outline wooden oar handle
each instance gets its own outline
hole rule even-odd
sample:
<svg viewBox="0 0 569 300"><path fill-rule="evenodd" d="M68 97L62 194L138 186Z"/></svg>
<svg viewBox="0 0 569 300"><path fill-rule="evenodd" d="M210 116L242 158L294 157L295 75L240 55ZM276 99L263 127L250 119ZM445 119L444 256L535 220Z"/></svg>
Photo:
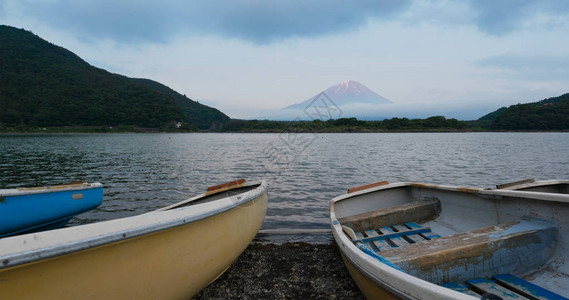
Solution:
<svg viewBox="0 0 569 300"><path fill-rule="evenodd" d="M348 193L350 193L366 189L379 186L385 185L389 184L388 181L382 181L378 182L361 186L348 189Z"/></svg>
<svg viewBox="0 0 569 300"><path fill-rule="evenodd" d="M226 188L231 186L238 185L245 183L246 180L244 179L241 179L237 180L225 183L219 185L213 186L207 188L207 192L209 192L217 190L222 188Z"/></svg>

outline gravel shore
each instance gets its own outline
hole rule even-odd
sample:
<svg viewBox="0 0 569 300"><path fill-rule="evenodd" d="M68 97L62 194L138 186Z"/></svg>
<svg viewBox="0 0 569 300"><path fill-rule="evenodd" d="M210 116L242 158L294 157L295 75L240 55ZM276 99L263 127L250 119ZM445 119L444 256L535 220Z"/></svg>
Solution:
<svg viewBox="0 0 569 300"><path fill-rule="evenodd" d="M341 258L339 250L335 244L310 244L302 242L292 242L281 244L268 244L253 242L223 275L192 299L365 299L352 280Z"/></svg>

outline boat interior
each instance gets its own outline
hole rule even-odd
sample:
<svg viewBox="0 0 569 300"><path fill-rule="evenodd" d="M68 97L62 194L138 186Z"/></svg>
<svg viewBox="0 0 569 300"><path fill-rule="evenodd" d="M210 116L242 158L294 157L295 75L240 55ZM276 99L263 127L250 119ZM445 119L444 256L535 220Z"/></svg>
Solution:
<svg viewBox="0 0 569 300"><path fill-rule="evenodd" d="M557 214L569 213L565 205L552 202L541 207L541 201L507 197L485 196L466 190L448 190L416 184L367 193L335 202L335 213L346 234L364 252L409 274L427 281L479 297L485 293L491 293L506 299L564 299L568 298L569 273L565 264L567 248L563 235L567 224L544 218L553 211Z"/></svg>

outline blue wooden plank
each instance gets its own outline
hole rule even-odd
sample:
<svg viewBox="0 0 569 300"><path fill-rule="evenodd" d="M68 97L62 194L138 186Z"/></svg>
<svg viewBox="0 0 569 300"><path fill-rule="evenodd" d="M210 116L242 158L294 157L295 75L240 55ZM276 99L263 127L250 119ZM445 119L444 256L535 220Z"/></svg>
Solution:
<svg viewBox="0 0 569 300"><path fill-rule="evenodd" d="M384 241L382 240L374 240L370 242L367 243L373 243L376 248L380 251L384 250L389 249L392 247ZM369 237L375 237L379 236L378 232L375 230L365 230L366 235ZM367 246L370 247L372 246Z"/></svg>
<svg viewBox="0 0 569 300"><path fill-rule="evenodd" d="M442 286L459 292L477 297L480 297L480 295L475 292L471 290L465 285L458 282L450 282L448 283L442 285Z"/></svg>
<svg viewBox="0 0 569 300"><path fill-rule="evenodd" d="M552 300L568 300L568 299L546 289L526 281L511 274L499 274L492 278L502 285L523 295L529 298L537 299Z"/></svg>
<svg viewBox="0 0 569 300"><path fill-rule="evenodd" d="M505 300L524 300L530 298L525 297L498 284L485 278L478 278L476 279L468 280L467 284L471 286L473 290L475 290L481 294L488 293L493 294Z"/></svg>
<svg viewBox="0 0 569 300"><path fill-rule="evenodd" d="M442 237L441 236L435 233L429 231L429 232L421 234L424 236L424 237L430 240L438 238Z"/></svg>
<svg viewBox="0 0 569 300"><path fill-rule="evenodd" d="M394 232L390 229L391 232L380 236L364 238L359 241L364 242L369 242L375 240L382 240L401 237L402 236L413 234L417 234L421 233L426 234L432 233L430 228L419 228L421 229L412 230L404 232ZM382 228L382 231L384 231L385 228Z"/></svg>
<svg viewBox="0 0 569 300"><path fill-rule="evenodd" d="M365 230L366 235L369 237L375 237L380 235L377 233L378 232L372 229L369 230Z"/></svg>
<svg viewBox="0 0 569 300"><path fill-rule="evenodd" d="M418 234L408 234L404 236L404 240L407 242L412 243L416 243L420 242L425 241L425 238ZM408 232L413 229L408 227L409 226L401 225L393 225L392 227L396 229L399 232L405 232L409 233Z"/></svg>
<svg viewBox="0 0 569 300"><path fill-rule="evenodd" d="M406 226L411 229L417 229L422 228L422 226L418 224L413 222L408 222L410 223L405 223Z"/></svg>
<svg viewBox="0 0 569 300"><path fill-rule="evenodd" d="M360 242L356 242L356 246L361 250L368 255L385 264L397 270L404 272L403 270L388 260L367 247L363 244Z"/></svg>
<svg viewBox="0 0 569 300"><path fill-rule="evenodd" d="M419 229L423 228L422 226L414 222L409 222L404 225L411 229ZM431 239L440 238L441 236L435 233L428 231L431 233L427 233L423 234L424 237L430 240Z"/></svg>
<svg viewBox="0 0 569 300"><path fill-rule="evenodd" d="M400 236L403 234L392 230L394 229L390 226L386 226L381 229L385 234L386 235L382 236L381 240L384 240L394 247L394 248L402 246L405 244L401 239Z"/></svg>

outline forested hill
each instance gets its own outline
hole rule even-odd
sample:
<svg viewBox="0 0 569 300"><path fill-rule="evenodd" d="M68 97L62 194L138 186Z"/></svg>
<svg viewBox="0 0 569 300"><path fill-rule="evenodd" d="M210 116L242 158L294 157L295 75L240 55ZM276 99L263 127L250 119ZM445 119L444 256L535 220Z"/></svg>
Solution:
<svg viewBox="0 0 569 300"><path fill-rule="evenodd" d="M147 79L135 79L112 73L92 66L73 53L61 47L51 44L26 30L0 25L0 125L7 126L21 124L32 126L115 126L123 125L154 128L167 126L175 121L184 123L188 128L208 129L229 122L229 117L218 110L193 101L161 84Z"/></svg>
<svg viewBox="0 0 569 300"><path fill-rule="evenodd" d="M489 122L490 129L497 130L569 130L569 93L560 96L546 99L537 102L513 105L507 108L503 107L496 111L486 115L479 119L480 120Z"/></svg>

